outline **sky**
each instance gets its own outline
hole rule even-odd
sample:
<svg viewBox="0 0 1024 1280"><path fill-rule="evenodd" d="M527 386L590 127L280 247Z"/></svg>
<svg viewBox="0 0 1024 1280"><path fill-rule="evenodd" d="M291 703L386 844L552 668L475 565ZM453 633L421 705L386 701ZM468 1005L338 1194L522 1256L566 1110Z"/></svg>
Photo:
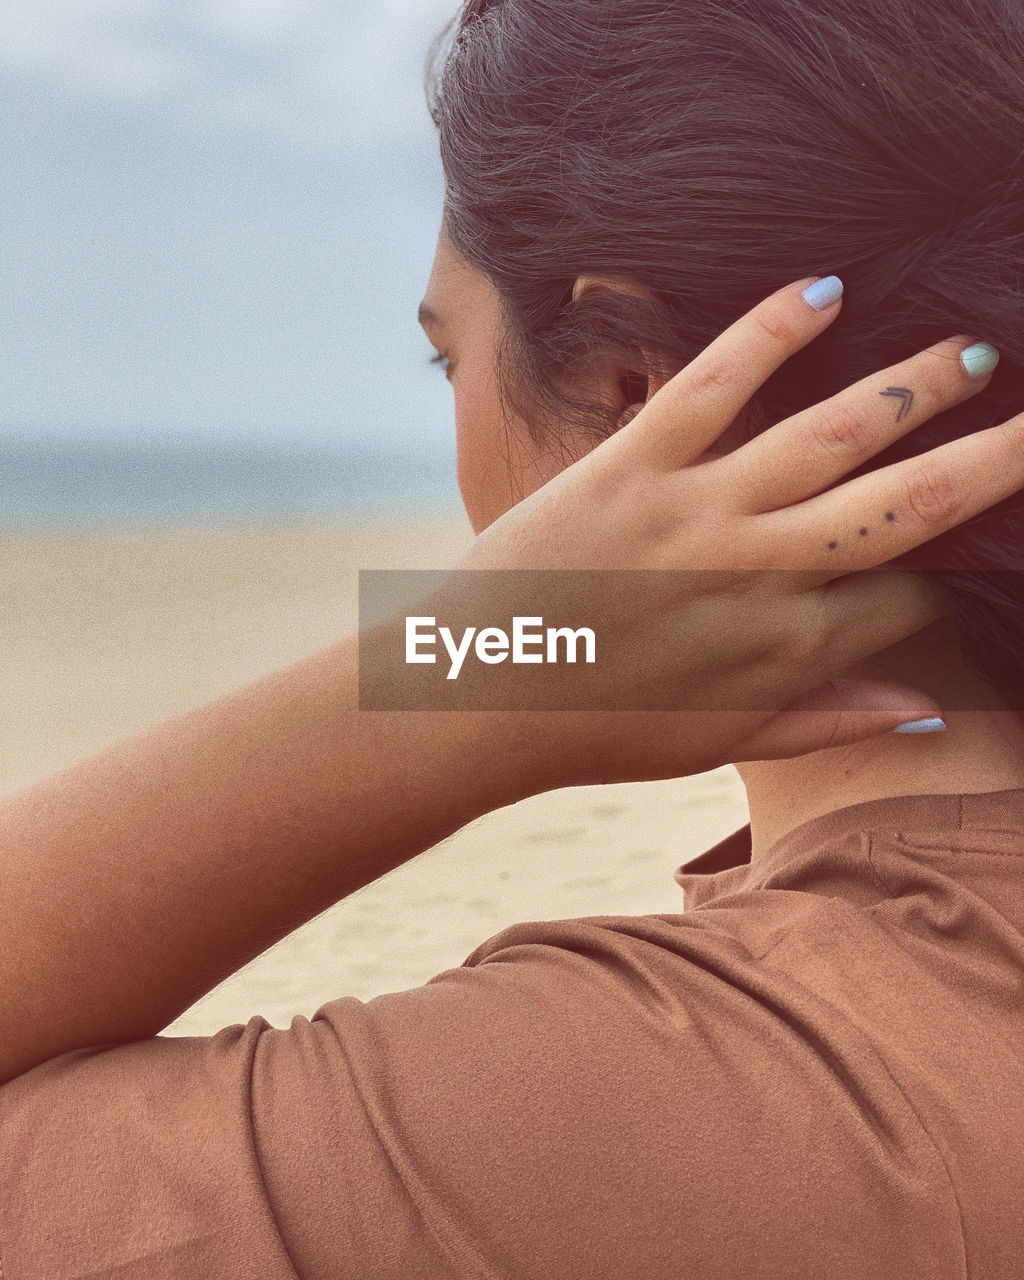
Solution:
<svg viewBox="0 0 1024 1280"><path fill-rule="evenodd" d="M441 213L443 176L421 81L429 43L459 8L458 0L0 0L0 437L222 438L321 441L366 436L433 447L452 433L451 392L414 314L427 285Z"/></svg>

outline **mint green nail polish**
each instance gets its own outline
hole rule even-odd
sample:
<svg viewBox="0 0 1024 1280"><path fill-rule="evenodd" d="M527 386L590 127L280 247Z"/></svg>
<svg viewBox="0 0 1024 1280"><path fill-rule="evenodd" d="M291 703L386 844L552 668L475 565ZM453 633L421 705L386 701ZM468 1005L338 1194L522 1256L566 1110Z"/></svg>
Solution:
<svg viewBox="0 0 1024 1280"><path fill-rule="evenodd" d="M961 353L961 360L969 376L973 378L982 378L995 369L1000 359L1000 353L993 345L987 342L979 342L969 347Z"/></svg>

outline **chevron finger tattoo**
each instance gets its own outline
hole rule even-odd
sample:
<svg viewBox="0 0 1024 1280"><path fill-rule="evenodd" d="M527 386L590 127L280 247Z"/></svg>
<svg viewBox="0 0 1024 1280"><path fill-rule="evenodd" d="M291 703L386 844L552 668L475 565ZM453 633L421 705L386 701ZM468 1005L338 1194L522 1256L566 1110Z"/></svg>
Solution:
<svg viewBox="0 0 1024 1280"><path fill-rule="evenodd" d="M899 398L901 402L901 406L897 418L897 422L901 421L910 411L912 407L914 399L914 393L909 389L897 387L889 387L879 395L883 397L888 397Z"/></svg>

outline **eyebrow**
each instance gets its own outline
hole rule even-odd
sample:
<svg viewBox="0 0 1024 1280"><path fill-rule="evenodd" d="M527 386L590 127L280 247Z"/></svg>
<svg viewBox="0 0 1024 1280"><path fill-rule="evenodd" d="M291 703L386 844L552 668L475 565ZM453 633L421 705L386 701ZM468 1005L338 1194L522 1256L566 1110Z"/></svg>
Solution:
<svg viewBox="0 0 1024 1280"><path fill-rule="evenodd" d="M444 328L444 323L441 319L426 302L421 302L418 311L418 320L420 325L425 327L429 325L432 325L438 328Z"/></svg>

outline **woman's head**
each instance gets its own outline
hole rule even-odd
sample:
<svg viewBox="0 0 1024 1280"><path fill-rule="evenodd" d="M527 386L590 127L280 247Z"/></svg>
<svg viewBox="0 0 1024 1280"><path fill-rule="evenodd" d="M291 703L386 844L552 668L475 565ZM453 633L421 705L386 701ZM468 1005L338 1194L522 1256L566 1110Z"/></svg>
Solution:
<svg viewBox="0 0 1024 1280"><path fill-rule="evenodd" d="M971 333L1000 347L1002 362L988 389L902 439L851 477L1003 421L1024 409L1024 14L1016 0L564 0L470 0L435 45L427 80L431 112L439 130L447 193L438 257L473 280L492 320L486 448L505 442L506 506L625 422L629 405L641 402L756 302L791 280L813 273L841 275L847 290L841 319L765 384L732 444L954 333ZM1015 687L1024 650L1024 589L1017 572L1024 525L1024 497L1015 496L895 563L948 570L940 579L956 601L963 651L1005 694ZM459 482L486 521L462 452L481 416L462 415Z"/></svg>

